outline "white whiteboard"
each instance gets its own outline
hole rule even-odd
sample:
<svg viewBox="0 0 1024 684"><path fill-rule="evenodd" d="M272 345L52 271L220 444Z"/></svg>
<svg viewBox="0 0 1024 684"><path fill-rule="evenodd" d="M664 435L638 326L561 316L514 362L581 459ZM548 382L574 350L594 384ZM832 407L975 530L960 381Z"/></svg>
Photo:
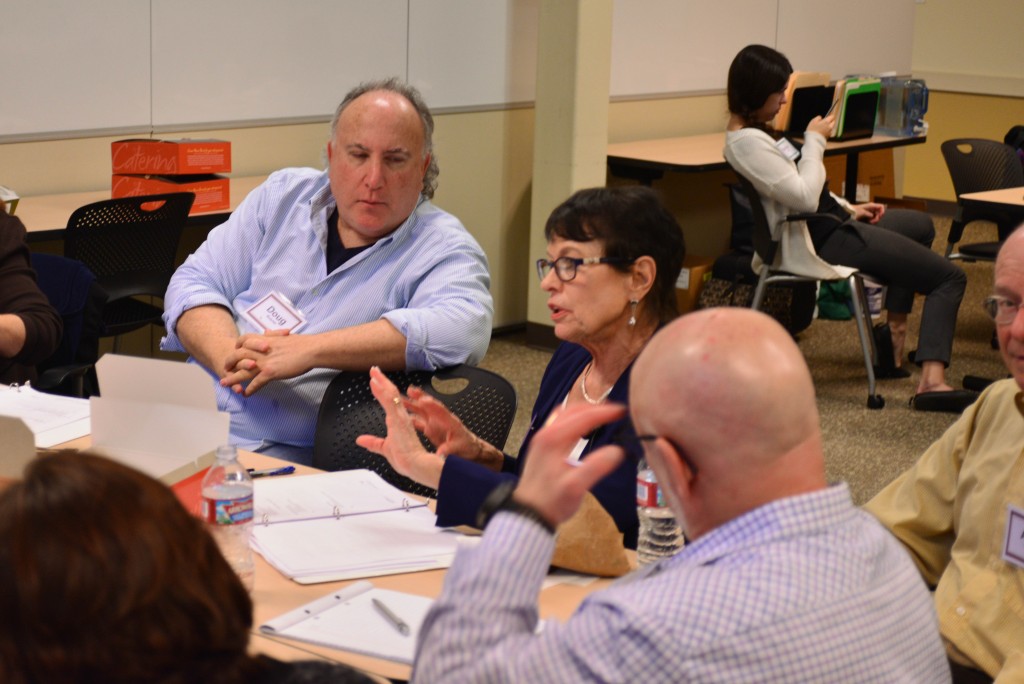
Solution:
<svg viewBox="0 0 1024 684"><path fill-rule="evenodd" d="M836 79L851 73L910 72L914 21L914 0L860 0L851 3L832 0L614 0L611 91L612 97L671 94L725 89L729 64L743 46L754 43L775 47L788 56L795 69L828 72Z"/></svg>
<svg viewBox="0 0 1024 684"><path fill-rule="evenodd" d="M406 74L407 2L403 0L153 0L153 95L152 122L154 127L331 116L344 93L363 80Z"/></svg>
<svg viewBox="0 0 1024 684"><path fill-rule="evenodd" d="M409 79L421 92L432 108L480 107L533 101L535 94L539 0L413 0L410 4Z"/></svg>
<svg viewBox="0 0 1024 684"><path fill-rule="evenodd" d="M725 89L728 67L735 54L744 46L753 43L775 45L777 7L774 0L629 0L615 0L613 17L611 95L618 97Z"/></svg>
<svg viewBox="0 0 1024 684"><path fill-rule="evenodd" d="M823 2L819 0L780 0L777 48L789 58L795 69L830 73L834 80L852 74L876 74L888 71L904 74L911 74L914 19L914 0L858 0L854 2Z"/></svg>
<svg viewBox="0 0 1024 684"><path fill-rule="evenodd" d="M418 86L432 109L482 108L533 101L537 68L538 0L4 0L0 26L0 61L5 73L0 94L0 141L53 138L102 132L139 133L327 119L344 93L361 80L396 75ZM614 0L611 95L620 97L724 90L727 68L738 49L752 41L780 47L798 69L830 71L834 76L886 70L910 72L915 0L816 0Z"/></svg>
<svg viewBox="0 0 1024 684"><path fill-rule="evenodd" d="M143 130L150 122L149 24L150 12L148 1L130 0L4 0L0 8L0 65L3 75L0 85L0 136L73 130L127 129Z"/></svg>

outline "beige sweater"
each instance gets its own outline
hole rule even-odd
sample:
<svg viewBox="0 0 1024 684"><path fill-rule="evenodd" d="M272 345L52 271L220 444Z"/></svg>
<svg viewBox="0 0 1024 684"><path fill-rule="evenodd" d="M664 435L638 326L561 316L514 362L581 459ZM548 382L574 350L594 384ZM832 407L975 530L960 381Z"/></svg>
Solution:
<svg viewBox="0 0 1024 684"><path fill-rule="evenodd" d="M774 236L780 243L774 266L794 274L825 280L843 279L852 274L856 269L828 264L816 255L806 222L784 222L785 216L792 213L816 211L826 175L822 160L826 139L817 133L807 132L798 164L786 158L776 147L771 137L762 130L746 128L737 131L727 131L723 154L733 168L752 182L760 195ZM755 271L759 272L762 264L756 254L752 263ZM849 202L837 197L841 205L850 210Z"/></svg>

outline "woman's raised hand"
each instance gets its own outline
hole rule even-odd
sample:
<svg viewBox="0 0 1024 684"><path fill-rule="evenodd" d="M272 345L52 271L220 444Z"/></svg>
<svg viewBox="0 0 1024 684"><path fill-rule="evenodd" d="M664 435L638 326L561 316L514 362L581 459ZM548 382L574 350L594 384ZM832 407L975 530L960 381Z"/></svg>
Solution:
<svg viewBox="0 0 1024 684"><path fill-rule="evenodd" d="M836 123L836 119L838 112L836 108L825 117L816 116L808 123L806 131L811 132L815 132L821 135L827 139L832 136Z"/></svg>
<svg viewBox="0 0 1024 684"><path fill-rule="evenodd" d="M404 405L411 415L414 427L425 435L434 446L439 455L456 455L464 459L478 462L493 470L500 471L503 463L503 455L499 450L478 437L473 433L442 403L418 387L409 387Z"/></svg>
<svg viewBox="0 0 1024 684"><path fill-rule="evenodd" d="M397 472L423 485L437 489L445 457L425 450L421 444L411 417L404 405L402 397L396 386L376 366L370 369L370 389L386 413L387 436L360 435L356 440L356 444L384 457Z"/></svg>

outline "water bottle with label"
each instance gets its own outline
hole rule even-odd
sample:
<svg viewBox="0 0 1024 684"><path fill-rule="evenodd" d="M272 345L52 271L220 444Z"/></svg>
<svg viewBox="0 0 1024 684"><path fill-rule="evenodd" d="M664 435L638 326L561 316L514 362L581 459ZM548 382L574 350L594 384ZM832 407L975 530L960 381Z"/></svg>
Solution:
<svg viewBox="0 0 1024 684"><path fill-rule="evenodd" d="M668 506L657 482L654 472L648 466L645 459L641 459L638 467L637 482L637 512L640 526L637 550L638 564L643 565L674 555L684 544L684 536L672 510Z"/></svg>
<svg viewBox="0 0 1024 684"><path fill-rule="evenodd" d="M216 460L202 481L202 502L201 515L218 544L222 554L239 576L247 589L252 589L254 576L254 562L249 542L251 534L253 517L253 482L247 470L238 462L236 448L232 446L219 446L216 453Z"/></svg>

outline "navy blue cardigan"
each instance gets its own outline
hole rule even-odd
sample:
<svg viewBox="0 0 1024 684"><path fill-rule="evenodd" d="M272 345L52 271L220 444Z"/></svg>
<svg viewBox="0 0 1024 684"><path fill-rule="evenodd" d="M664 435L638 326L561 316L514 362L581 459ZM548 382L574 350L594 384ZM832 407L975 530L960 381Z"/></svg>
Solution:
<svg viewBox="0 0 1024 684"><path fill-rule="evenodd" d="M520 448L518 459L506 455L503 470L499 473L454 455L445 460L439 484L437 504L437 526L474 525L477 512L487 495L501 482L518 477L525 463L529 445L536 430L542 426L553 409L560 405L591 358L590 353L578 345L566 342L558 347L545 370L534 407L528 432ZM636 511L636 469L640 454L628 453L622 464L594 487L591 492L609 513L624 536L626 548L635 548L637 542L638 522ZM614 437L624 431L634 432L628 416L595 430L581 457L585 458L594 449L612 442ZM611 390L609 401L628 405L628 388L632 363L622 374Z"/></svg>

